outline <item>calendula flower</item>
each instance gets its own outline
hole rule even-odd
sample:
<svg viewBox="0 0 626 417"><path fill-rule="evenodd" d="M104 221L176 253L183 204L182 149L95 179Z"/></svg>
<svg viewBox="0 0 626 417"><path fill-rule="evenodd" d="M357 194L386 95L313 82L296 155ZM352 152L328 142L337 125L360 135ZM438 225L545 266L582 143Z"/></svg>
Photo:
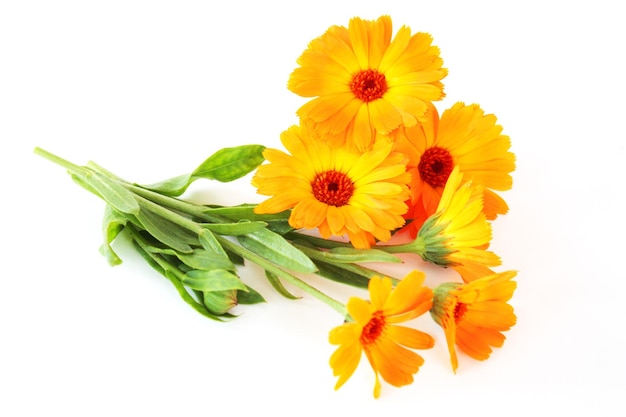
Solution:
<svg viewBox="0 0 626 417"><path fill-rule="evenodd" d="M332 26L320 37L312 41L297 61L300 66L293 71L288 82L288 89L302 97L315 97L296 112L307 123L312 123L322 138L341 136L351 146L355 146L360 150L369 150L375 139L375 132L386 134L401 125L413 126L423 119L429 102L441 99L444 95L441 81L448 72L443 67L438 48L431 45L432 37L424 32L412 35L408 27L402 26L392 40L392 24L390 16L383 16L374 21L352 18L347 28L343 26Z"/></svg>
<svg viewBox="0 0 626 417"><path fill-rule="evenodd" d="M413 349L430 349L434 344L433 338L424 332L397 324L420 316L432 307L432 290L423 286L424 274L415 270L408 275L393 290L391 278L372 277L369 284L370 302L353 296L347 303L348 315L354 320L333 329L329 336L330 343L339 346L329 360L335 376L340 376L334 389L339 389L350 377L356 369L364 352L375 373L376 378L374 396L379 398L381 386L379 376L392 385L398 387L412 383L413 376L424 362L423 358L405 347Z"/></svg>
<svg viewBox="0 0 626 417"><path fill-rule="evenodd" d="M489 220L507 212L508 208L506 202L492 190L509 190L512 185L511 173L515 168L515 155L509 151L510 145L510 138L502 133L502 127L496 123L496 117L490 114L486 115L477 104L467 106L459 101L449 109L445 110L440 119L435 107L430 104L425 123L416 126L401 128L394 133L397 149L409 157L408 168L413 177L411 185L411 199L406 217L413 219L408 227L414 237L424 220L435 212L448 177L454 167L458 166L466 179L484 186L484 212Z"/></svg>
<svg viewBox="0 0 626 417"><path fill-rule="evenodd" d="M458 166L451 171L435 213L428 218L421 227L415 240L406 244L378 246L389 253L418 253L424 260L443 267L450 267L459 272L464 281L471 281L494 272L488 267L500 265L500 258L491 251L486 250L490 243L492 235L492 229L483 211L483 187L470 181L463 181L464 177Z"/></svg>
<svg viewBox="0 0 626 417"><path fill-rule="evenodd" d="M408 185L411 176L406 171L404 155L392 151L392 144L388 141L381 141L368 152L356 152L345 147L331 148L327 143L313 139L305 126L293 126L281 134L281 141L291 155L276 149L266 149L263 154L269 163L259 167L252 180L259 194L273 196L256 206L255 212L261 214L276 213L292 209L289 219L291 227L310 229L318 228L322 238L347 235L356 248L368 248L377 240L384 241L390 239L392 230L404 224L403 215L407 208L404 200L408 197Z"/></svg>
<svg viewBox="0 0 626 417"><path fill-rule="evenodd" d="M514 270L483 277L467 284L453 283L440 284L434 291L434 299L431 314L435 321L444 329L452 367L455 372L458 364L455 346L471 357L478 360L486 360L490 355L493 347L501 347L505 339L502 332L510 329L517 322L512 306L507 303L516 288L516 282L512 281L516 274Z"/></svg>

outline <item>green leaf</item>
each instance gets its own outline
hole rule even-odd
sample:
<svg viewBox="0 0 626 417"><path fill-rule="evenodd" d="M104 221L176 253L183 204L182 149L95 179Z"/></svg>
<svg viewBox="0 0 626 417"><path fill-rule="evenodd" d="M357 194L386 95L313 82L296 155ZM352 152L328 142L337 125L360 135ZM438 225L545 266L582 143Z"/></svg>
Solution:
<svg viewBox="0 0 626 417"><path fill-rule="evenodd" d="M202 229L198 234L198 238L201 245L205 250L226 255L225 251L215 236L210 230L206 229Z"/></svg>
<svg viewBox="0 0 626 417"><path fill-rule="evenodd" d="M210 291L242 290L247 291L245 284L237 276L231 272L223 269L214 269L212 270L193 270L188 272L182 277L181 281L186 285L193 289L205 292Z"/></svg>
<svg viewBox="0 0 626 417"><path fill-rule="evenodd" d="M153 184L149 185L140 185L141 187L146 188L164 195L175 197L182 195L186 191L188 187L193 181L191 174L185 174L176 177Z"/></svg>
<svg viewBox="0 0 626 417"><path fill-rule="evenodd" d="M265 275L268 280L274 289L280 294L286 298L291 299L297 299L301 298L290 293L283 285L279 278L274 274L268 271L266 271Z"/></svg>
<svg viewBox="0 0 626 417"><path fill-rule="evenodd" d="M258 167L264 160L262 153L265 147L261 145L244 145L239 147L224 148L216 152L201 164L192 174L192 179L202 178L213 179L222 182L229 182L242 177L246 175Z"/></svg>
<svg viewBox="0 0 626 417"><path fill-rule="evenodd" d="M288 222L288 220L271 220L267 222L267 228L283 236L290 232L294 230L294 229Z"/></svg>
<svg viewBox="0 0 626 417"><path fill-rule="evenodd" d="M193 240L193 236L187 230L176 224L146 209L142 209L136 216L138 220L146 231L156 239L177 252L186 253L192 253L194 249L189 245Z"/></svg>
<svg viewBox="0 0 626 417"><path fill-rule="evenodd" d="M124 228L126 226L127 220L125 216L111 208L112 207L106 204L102 226L103 228L104 242L100 247L100 252L112 266L121 264L122 262L121 258L114 252L110 245L113 241Z"/></svg>
<svg viewBox="0 0 626 417"><path fill-rule="evenodd" d="M346 270L334 265L321 262L317 262L318 270L318 274L333 281L359 288L368 289L369 278L351 271Z"/></svg>
<svg viewBox="0 0 626 417"><path fill-rule="evenodd" d="M266 302L266 301L262 295L252 288L246 285L248 291L244 291L238 290L237 293L237 299L239 304L254 304Z"/></svg>
<svg viewBox="0 0 626 417"><path fill-rule="evenodd" d="M256 232L236 237L242 246L271 262L275 264L297 272L316 272L316 265L303 253L292 245L281 236L267 229L263 229Z"/></svg>
<svg viewBox="0 0 626 417"><path fill-rule="evenodd" d="M259 166L265 160L262 154L265 147L261 145L244 145L239 147L225 148L218 151L208 158L190 174L185 174L150 185L138 185L165 195L174 197L182 195L194 181L201 178L208 179L217 180L221 182L229 182L242 177L246 175Z"/></svg>
<svg viewBox="0 0 626 417"><path fill-rule="evenodd" d="M264 228L267 226L267 223L258 221L245 221L241 221L236 223L203 223L202 226L203 227L210 230L215 233L222 235L234 236L247 234L255 232Z"/></svg>
<svg viewBox="0 0 626 417"><path fill-rule="evenodd" d="M338 247L323 253L325 258L326 258L330 261L344 263L357 263L372 262L395 263L399 263L403 261L396 256L377 249L361 249Z"/></svg>
<svg viewBox="0 0 626 417"><path fill-rule="evenodd" d="M99 196L116 210L122 213L132 214L134 215L138 214L140 210L139 205L132 192L131 192L115 181L97 172L90 171L85 176L81 176L85 183L95 191L97 192Z"/></svg>
<svg viewBox="0 0 626 417"><path fill-rule="evenodd" d="M195 310L204 316L218 321L224 321L219 316L211 311L204 305L199 303L188 293L186 289L178 279L175 274L170 271L165 271L163 275L170 280L170 282L174 285L182 299Z"/></svg>
<svg viewBox="0 0 626 417"><path fill-rule="evenodd" d="M205 270L220 269L235 271L235 267L228 257L222 253L217 253L213 251L208 251L204 249L194 249L192 254L184 254L176 253L176 256L186 265L193 269Z"/></svg>
<svg viewBox="0 0 626 417"><path fill-rule="evenodd" d="M290 217L290 210L272 214L258 214L253 211L257 204L241 204L236 206L230 206L226 207L222 206L208 206L204 211L205 213L224 217L234 221L238 221L244 219L255 221L286 220Z"/></svg>

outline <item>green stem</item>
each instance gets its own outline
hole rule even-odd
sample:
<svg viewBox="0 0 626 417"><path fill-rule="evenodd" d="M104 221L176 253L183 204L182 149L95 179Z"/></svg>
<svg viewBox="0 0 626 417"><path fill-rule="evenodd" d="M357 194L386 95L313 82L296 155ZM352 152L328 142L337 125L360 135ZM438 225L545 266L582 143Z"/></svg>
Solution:
<svg viewBox="0 0 626 417"><path fill-rule="evenodd" d="M391 254L406 253L418 254L423 257L423 255L425 252L425 245L424 240L419 237L409 243L404 244L390 245L380 245L376 246L376 248Z"/></svg>
<svg viewBox="0 0 626 417"><path fill-rule="evenodd" d="M342 269L346 271L351 272L369 279L375 276L386 276L390 278L395 285L399 283L399 279L393 277L389 277L388 275L369 268L364 267L360 265L352 263L338 262L329 261L322 251L303 245L299 245L295 243L291 243L310 258Z"/></svg>
<svg viewBox="0 0 626 417"><path fill-rule="evenodd" d="M353 245L349 243L341 242L309 235L295 231L287 233L284 237L291 241L295 241L300 240L308 242L313 245L317 247L327 249L331 249L341 247L353 248Z"/></svg>
<svg viewBox="0 0 626 417"><path fill-rule="evenodd" d="M325 303L337 311L344 317L347 313L344 305L300 279L253 252L221 236L216 234L216 236L221 246L242 257L256 264L275 275L280 277ZM184 212L188 214L197 215L203 219L208 215L195 211L198 206L174 198L161 195L152 191L131 185L127 188L138 195L141 200L150 206L150 210L171 221L193 232L198 233L203 230L202 226L192 220L176 214L163 206L159 205L159 203Z"/></svg>
<svg viewBox="0 0 626 417"><path fill-rule="evenodd" d="M70 171L84 176L86 172L85 168L77 165L58 156L38 147L34 147L34 153L47 159L52 162L65 168Z"/></svg>
<svg viewBox="0 0 626 417"><path fill-rule="evenodd" d="M203 207L171 197L165 196L156 192L134 185L123 180L94 163L90 162L91 168L81 167L40 148L36 147L33 152L77 174L86 175L87 171L95 170L117 182L135 194L139 201L151 211L172 222L195 233L200 233L203 229L201 225L196 222L177 213L173 210L209 221L226 221L219 217L205 213ZM219 235L215 236L223 247L240 256L256 264L277 276L282 278L328 305L345 317L347 313L345 305L332 298L290 273L278 267L264 258L242 247ZM161 262L160 258L154 256L148 252L146 252L159 267L166 268ZM166 269L172 272L170 268Z"/></svg>
<svg viewBox="0 0 626 417"><path fill-rule="evenodd" d="M254 263L273 274L284 279L296 287L301 289L321 301L325 303L334 309L344 317L348 314L345 305L329 296L292 274L278 267L269 261L253 252L226 239L219 235L215 236L223 247Z"/></svg>
<svg viewBox="0 0 626 417"><path fill-rule="evenodd" d="M122 185L135 194L153 202L159 205L167 207L189 215L198 218L211 222L224 222L227 220L216 216L206 214L203 206L199 206L176 198L167 196L151 190L129 183L123 182Z"/></svg>

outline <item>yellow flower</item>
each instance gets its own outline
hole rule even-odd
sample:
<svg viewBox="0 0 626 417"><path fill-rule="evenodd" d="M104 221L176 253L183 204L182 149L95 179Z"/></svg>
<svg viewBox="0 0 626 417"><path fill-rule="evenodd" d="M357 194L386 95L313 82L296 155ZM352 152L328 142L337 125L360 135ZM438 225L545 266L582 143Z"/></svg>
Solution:
<svg viewBox="0 0 626 417"><path fill-rule="evenodd" d="M451 267L460 273L464 281L468 282L494 272L488 266L496 266L501 264L500 258L491 251L486 250L490 243L492 235L492 229L483 211L483 187L475 184L471 181L463 181L464 176L457 165L452 171L445 186L435 214L429 217L420 229L416 241L423 244L423 259L444 267Z"/></svg>
<svg viewBox="0 0 626 417"><path fill-rule="evenodd" d="M435 107L430 104L425 123L413 127L397 129L393 136L396 142L396 149L409 157L408 168L413 177L411 185L411 200L406 218L414 219L409 227L413 237L426 218L435 212L448 177L454 166L459 166L466 179L484 186L484 211L488 219L491 220L508 211L507 203L492 190L509 190L512 185L511 173L515 168L515 155L509 151L510 145L509 137L501 134L503 128L496 123L496 117L490 114L486 115L477 104L467 106L459 102L444 112L440 119Z"/></svg>
<svg viewBox="0 0 626 417"><path fill-rule="evenodd" d="M378 248L390 253L417 253L426 261L444 267L450 267L456 270L466 282L494 273L488 266L496 266L501 264L500 258L492 252L486 250L490 243L492 235L492 229L483 212L483 187L468 181L463 182L463 175L457 165L451 172L444 189L435 214L431 215L421 227L415 239L411 243L387 245L379 245Z"/></svg>
<svg viewBox="0 0 626 417"><path fill-rule="evenodd" d="M405 347L416 349L426 349L434 346L434 340L430 335L412 328L396 325L417 317L429 310L432 305L432 290L423 286L424 274L416 270L409 274L393 290L390 278L373 277L369 284L370 302L353 296L347 303L348 312L354 321L346 323L331 330L329 337L330 344L339 345L329 360L335 376L340 376L334 389L339 389L350 377L356 369L364 352L375 373L376 378L374 396L378 399L381 389L379 375L390 384L397 387L407 385L413 382L413 376L424 362L422 357Z"/></svg>
<svg viewBox="0 0 626 417"><path fill-rule="evenodd" d="M259 167L252 180L259 194L273 196L256 206L255 212L261 214L276 213L293 208L288 221L293 228L319 229L322 238L347 235L356 248L368 248L377 240L384 241L390 239L392 230L405 224L402 215L406 212L407 186L410 176L406 171L404 155L392 152L392 144L388 141L381 141L369 151L363 153L352 151L344 147L332 149L327 143L314 140L305 126L293 126L281 134L281 141L291 156L277 149L266 149L263 155L269 163Z"/></svg>
<svg viewBox="0 0 626 417"><path fill-rule="evenodd" d="M444 329L452 367L455 372L458 365L455 346L473 358L479 360L486 360L490 355L493 347L501 347L505 339L502 332L510 329L516 322L516 317L511 306L506 302L511 298L516 287L516 282L510 280L516 275L516 271L508 271L487 276L466 284L454 283L446 283L437 287L434 292L434 298L431 314L434 319Z"/></svg>
<svg viewBox="0 0 626 417"><path fill-rule="evenodd" d="M443 87L440 81L447 75L447 70L443 68L438 48L431 45L432 37L424 32L412 35L408 27L402 26L392 41L392 24L390 16L383 16L374 21L352 18L347 28L343 26L332 26L321 36L313 40L297 61L300 66L293 71L288 82L288 89L302 97L315 97L300 108L297 113L306 123L311 123L322 138L341 136L349 145L361 150L369 149L375 140L375 132L386 134L401 125L413 126L423 119L429 102L443 98Z"/></svg>

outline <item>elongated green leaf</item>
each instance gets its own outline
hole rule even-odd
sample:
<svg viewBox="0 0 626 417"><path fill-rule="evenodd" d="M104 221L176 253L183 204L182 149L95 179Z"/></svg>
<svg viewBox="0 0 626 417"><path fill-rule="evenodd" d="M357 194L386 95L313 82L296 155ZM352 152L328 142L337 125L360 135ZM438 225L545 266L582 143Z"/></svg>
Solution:
<svg viewBox="0 0 626 417"><path fill-rule="evenodd" d="M288 299L293 299L291 300L302 298L292 294L285 288L280 280L276 275L266 271L265 275L268 280L272 286L277 292L283 296Z"/></svg>
<svg viewBox="0 0 626 417"><path fill-rule="evenodd" d="M216 180L223 182L229 182L242 177L246 175L256 168L264 161L262 154L265 147L261 145L244 145L239 147L225 148L218 151L208 158L190 174L181 175L153 184L140 186L162 194L175 197L182 195L195 180L202 178Z"/></svg>
<svg viewBox="0 0 626 417"><path fill-rule="evenodd" d="M267 223L267 228L283 236L290 232L294 230L294 228L289 224L288 220L284 220L280 219L282 220L269 220Z"/></svg>
<svg viewBox="0 0 626 417"><path fill-rule="evenodd" d="M165 272L164 268L159 265L148 252L144 250L144 249L136 240L132 239L133 245L137 251L148 264L149 265L161 274L165 276Z"/></svg>
<svg viewBox="0 0 626 417"><path fill-rule="evenodd" d="M237 300L239 304L254 304L266 302L263 296L251 287L246 285L248 291L244 291L238 290L237 293Z"/></svg>
<svg viewBox="0 0 626 417"><path fill-rule="evenodd" d="M240 290L247 291L245 284L236 275L229 271L221 269L214 269L212 270L193 270L186 273L183 277L181 281L186 285L193 289L206 292L207 291L215 291Z"/></svg>
<svg viewBox="0 0 626 417"><path fill-rule="evenodd" d="M122 262L121 258L114 252L110 245L113 241L124 228L126 226L127 220L125 216L111 208L108 204L105 209L102 226L103 228L104 241L100 248L100 252L112 266L121 264Z"/></svg>
<svg viewBox="0 0 626 417"><path fill-rule="evenodd" d="M316 265L303 253L292 245L281 236L267 229L263 229L250 234L237 237L242 246L251 251L275 264L297 272L316 272Z"/></svg>
<svg viewBox="0 0 626 417"><path fill-rule="evenodd" d="M198 234L198 238L201 245L205 250L212 252L226 255L225 251L215 236L210 230L206 229L202 229Z"/></svg>
<svg viewBox="0 0 626 417"><path fill-rule="evenodd" d="M236 223L203 223L202 226L210 230L215 233L222 235L236 236L241 235L252 233L262 229L266 227L268 223L257 221L241 221Z"/></svg>
<svg viewBox="0 0 626 417"><path fill-rule="evenodd" d="M74 182L79 185L86 190L93 194L99 198L101 198L100 194L90 185L85 181L84 176L80 176L75 174L71 174L71 177Z"/></svg>
<svg viewBox="0 0 626 417"><path fill-rule="evenodd" d="M244 219L255 221L286 220L289 218L291 211L287 210L279 213L269 214L258 214L254 212L254 208L258 205L254 204L242 204L235 206L230 206L226 207L222 206L209 206L203 211L208 214L212 214L227 218L234 221L238 221Z"/></svg>
<svg viewBox="0 0 626 417"><path fill-rule="evenodd" d="M362 275L341 268L335 265L329 264L322 262L316 262L318 269L318 274L324 277L337 282L359 288L368 289L369 279Z"/></svg>
<svg viewBox="0 0 626 417"><path fill-rule="evenodd" d="M182 195L187 189L189 185L193 182L191 174L185 174L176 177L153 184L149 185L142 185L142 187L158 192L165 195L176 197Z"/></svg>
<svg viewBox="0 0 626 417"><path fill-rule="evenodd" d="M208 251L204 249L194 249L193 254L181 254L177 253L176 256L186 265L193 269L206 270L219 269L235 271L235 266L225 254Z"/></svg>
<svg viewBox="0 0 626 417"><path fill-rule="evenodd" d="M116 210L122 213L133 214L135 215L139 213L139 205L133 194L115 181L97 172L89 172L88 175L83 176L82 179L86 184L98 193L103 200L104 200Z"/></svg>
<svg viewBox="0 0 626 417"><path fill-rule="evenodd" d="M191 296L186 289L178 279L175 274L170 271L165 271L164 276L169 279L172 284L174 285L182 299L195 310L204 316L217 321L223 321L223 319L216 314L209 310L205 305L198 303L196 299Z"/></svg>
<svg viewBox="0 0 626 417"><path fill-rule="evenodd" d="M337 247L323 253L325 257L333 262L350 263L382 262L387 263L399 263L403 261L396 256L377 249L360 249Z"/></svg>
<svg viewBox="0 0 626 417"><path fill-rule="evenodd" d="M237 147L224 148L216 152L201 164L192 174L193 179L200 178L204 178L217 180L221 182L229 182L242 177L246 175L258 167L264 160L262 153L265 147L261 145L245 145Z"/></svg>
<svg viewBox="0 0 626 417"><path fill-rule="evenodd" d="M136 216L138 220L146 231L152 235L156 239L177 252L186 253L191 253L193 250L189 244L190 238L190 233L178 225L146 209L142 209Z"/></svg>

